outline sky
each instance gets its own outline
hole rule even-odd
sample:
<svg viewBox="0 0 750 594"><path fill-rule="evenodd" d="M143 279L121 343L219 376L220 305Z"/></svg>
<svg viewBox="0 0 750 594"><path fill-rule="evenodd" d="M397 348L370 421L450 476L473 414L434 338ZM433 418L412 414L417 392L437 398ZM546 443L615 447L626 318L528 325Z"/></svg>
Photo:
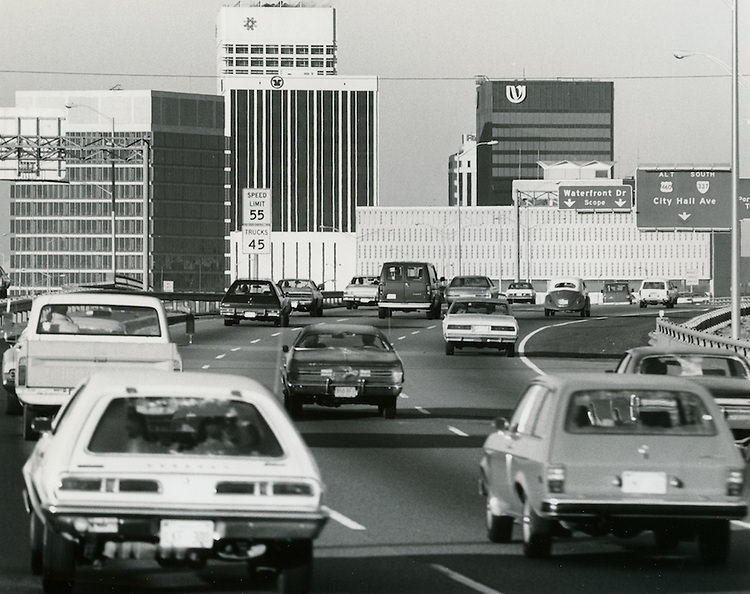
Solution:
<svg viewBox="0 0 750 594"><path fill-rule="evenodd" d="M461 135L475 133L475 77L480 74L497 80L584 79L614 81L615 177L632 177L638 166L692 166L729 165L731 158L731 0L329 0L307 4L336 7L339 75L379 77L379 197L381 206L439 206L447 204L447 164L449 155L461 149ZM237 2L199 0L3 0L0 27L0 107L14 107L16 90L94 90L114 87L216 94L216 50L215 25L219 7ZM750 0L739 0L739 65L744 78L740 90L740 176L750 177L750 90ZM679 49L697 53L691 58L677 61L672 53Z"/></svg>

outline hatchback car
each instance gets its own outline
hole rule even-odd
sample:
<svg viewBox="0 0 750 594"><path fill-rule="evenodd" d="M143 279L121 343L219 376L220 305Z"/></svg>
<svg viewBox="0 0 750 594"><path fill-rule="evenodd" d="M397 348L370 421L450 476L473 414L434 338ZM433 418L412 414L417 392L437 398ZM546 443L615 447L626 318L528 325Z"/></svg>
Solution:
<svg viewBox="0 0 750 594"><path fill-rule="evenodd" d="M376 327L364 324L316 323L303 328L291 346L285 344L282 348L285 356L281 372L281 382L286 410L293 416L300 414L305 403L331 407L354 404L377 405L380 414L387 418L394 418L396 414L397 400L402 390L404 379L404 371L401 359L386 335Z"/></svg>
<svg viewBox="0 0 750 594"><path fill-rule="evenodd" d="M319 317L323 315L324 299L321 288L313 281L309 279L289 278L281 280L277 283L282 292L291 302L292 311L309 312L312 317Z"/></svg>
<svg viewBox="0 0 750 594"><path fill-rule="evenodd" d="M745 517L748 504L743 496L744 462L719 407L704 388L683 378L603 374L540 375L525 388L510 420L497 419L496 430L485 440L480 467L480 493L486 498L486 525L489 539L495 542L510 542L514 521L522 525L523 551L529 557L547 557L551 552L553 537L578 533L599 536L610 534L624 538L651 530L658 548L666 551L697 537L699 555L707 565L725 563L730 551L730 521Z"/></svg>
<svg viewBox="0 0 750 594"><path fill-rule="evenodd" d="M289 323L289 319L292 309L291 303L274 283L268 280L236 279L227 291L220 304L220 313L224 320L224 325L229 326L237 324L244 320L249 321L271 321L277 326L286 327Z"/></svg>
<svg viewBox="0 0 750 594"><path fill-rule="evenodd" d="M143 369L140 373L111 371L94 374L78 386L73 396L53 419L37 418L36 427L43 433L23 468L24 496L30 515L30 548L32 572L41 575L45 591L69 590L74 585L78 566L134 557L168 567L202 568L209 560L244 562L251 573L262 567L278 571L281 592L308 592L311 582L313 543L329 517L321 502L324 487L312 454L274 396L260 384L246 377L196 372L177 374Z"/></svg>
<svg viewBox="0 0 750 594"><path fill-rule="evenodd" d="M532 284L532 283L524 281L511 282L505 294L510 304L511 303L527 303L534 304L536 301L536 292Z"/></svg>
<svg viewBox="0 0 750 594"><path fill-rule="evenodd" d="M452 303L442 321L442 326L446 355L453 355L455 348L461 349L465 347L488 348L498 349L505 352L508 357L514 357L519 328L516 318L513 315L505 298L457 298Z"/></svg>
<svg viewBox="0 0 750 594"><path fill-rule="evenodd" d="M361 276L354 276L344 290L342 299L347 309L357 309L360 305L367 306L377 305L379 277Z"/></svg>
<svg viewBox="0 0 750 594"><path fill-rule="evenodd" d="M454 276L445 289L444 294L445 303L449 306L455 299L465 297L485 297L490 298L498 296L499 290L489 277L485 276L472 275Z"/></svg>
<svg viewBox="0 0 750 594"><path fill-rule="evenodd" d="M585 282L580 278L568 277L550 279L548 286L548 291L544 303L544 313L546 317L553 316L559 312L574 312L579 313L581 317L589 317L591 312L591 304L587 288Z"/></svg>

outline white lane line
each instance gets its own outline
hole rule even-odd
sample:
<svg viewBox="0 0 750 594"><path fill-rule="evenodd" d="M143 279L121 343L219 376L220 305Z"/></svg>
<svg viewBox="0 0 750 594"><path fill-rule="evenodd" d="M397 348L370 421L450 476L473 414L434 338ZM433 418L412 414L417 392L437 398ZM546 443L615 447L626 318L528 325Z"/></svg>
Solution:
<svg viewBox="0 0 750 594"><path fill-rule="evenodd" d="M338 512L330 508L325 508L328 512L331 519L346 527L350 529L359 531L366 530L366 527L360 524Z"/></svg>
<svg viewBox="0 0 750 594"><path fill-rule="evenodd" d="M399 396L400 398L407 399L409 398L408 394L402 392Z"/></svg>
<svg viewBox="0 0 750 594"><path fill-rule="evenodd" d="M540 375L546 375L546 373L533 363L523 354L525 346L528 340L536 334L542 331L553 327L557 327L571 324L582 323L588 320L574 320L557 324L553 324L541 327L525 336L524 338L518 346L519 360L536 373Z"/></svg>
<svg viewBox="0 0 750 594"><path fill-rule="evenodd" d="M419 334L420 332L420 330L415 330L417 331L412 331L411 334L414 335Z"/></svg>
<svg viewBox="0 0 750 594"><path fill-rule="evenodd" d="M211 365L205 364L200 368L205 369L207 369L211 367L209 366Z"/></svg>
<svg viewBox="0 0 750 594"><path fill-rule="evenodd" d="M732 520L731 523L746 529L750 529L750 523L738 520Z"/></svg>
<svg viewBox="0 0 750 594"><path fill-rule="evenodd" d="M431 414L429 410L422 408L424 407L419 406L415 406L415 409L419 412L425 415L429 415Z"/></svg>
<svg viewBox="0 0 750 594"><path fill-rule="evenodd" d="M335 321L339 322L343 322L348 320L348 318L340 318Z"/></svg>
<svg viewBox="0 0 750 594"><path fill-rule="evenodd" d="M218 355L214 358L219 359L223 359L226 355L226 353L223 353Z"/></svg>
<svg viewBox="0 0 750 594"><path fill-rule="evenodd" d="M402 337L398 337L397 340L403 340L407 337L405 336L400 336Z"/></svg>
<svg viewBox="0 0 750 594"><path fill-rule="evenodd" d="M236 347L231 349L231 352L235 352L241 350L241 347Z"/></svg>
<svg viewBox="0 0 750 594"><path fill-rule="evenodd" d="M448 426L448 430L453 433L459 436L463 437L467 437L470 436L466 433L457 428L452 426Z"/></svg>
<svg viewBox="0 0 750 594"><path fill-rule="evenodd" d="M273 332L271 336L274 337L278 336L282 333L280 332L275 332L274 334Z"/></svg>
<svg viewBox="0 0 750 594"><path fill-rule="evenodd" d="M473 580L444 566L437 564L430 564L433 568L442 573L451 579L473 590L482 594L502 594L502 593Z"/></svg>
<svg viewBox="0 0 750 594"><path fill-rule="evenodd" d="M257 338L258 339L254 339L249 342L252 344L254 344L260 342L261 339Z"/></svg>
<svg viewBox="0 0 750 594"><path fill-rule="evenodd" d="M432 324L434 325L430 325L425 329L432 329L436 328L436 325Z"/></svg>

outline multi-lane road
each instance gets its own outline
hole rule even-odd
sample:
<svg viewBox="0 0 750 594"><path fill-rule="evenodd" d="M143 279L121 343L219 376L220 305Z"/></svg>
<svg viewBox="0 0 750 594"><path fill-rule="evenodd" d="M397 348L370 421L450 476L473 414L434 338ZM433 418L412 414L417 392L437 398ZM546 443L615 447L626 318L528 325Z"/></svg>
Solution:
<svg viewBox="0 0 750 594"><path fill-rule="evenodd" d="M567 370L608 370L625 348L647 343L658 310L624 306L593 306L590 319L564 315L546 319L538 306L514 306L523 335L515 359L493 351L463 350L448 358L444 353L439 321L425 319L423 314L395 314L391 319L379 320L373 308L325 310L325 321L353 320L376 324L388 333L405 362L406 382L395 421L378 417L376 407L308 408L296 424L316 456L327 486L326 505L331 509L331 520L316 543L313 593L508 594L537 592L574 593L625 592L750 592L750 523L733 523L733 553L726 567L708 569L697 562L696 546L686 543L670 554L657 553L648 535L625 541L578 537L556 543L550 560L527 560L522 553L519 533L511 544L492 544L485 537L484 501L477 492L477 468L483 442L496 416L509 414L525 382L535 374ZM288 329L252 323L226 328L220 319L199 319L192 345L178 333L185 369L249 375L278 392L278 373L282 344L288 344L299 327L318 320L295 314ZM272 581L248 582L240 565L211 564L201 572L166 570L144 560L79 571L78 592L232 592L273 591ZM18 417L2 417L0 423L3 464L0 468L0 592L40 592L40 581L28 571L28 537L21 497L20 467L32 447L23 441ZM675 319L697 316L699 306L685 306L666 312Z"/></svg>

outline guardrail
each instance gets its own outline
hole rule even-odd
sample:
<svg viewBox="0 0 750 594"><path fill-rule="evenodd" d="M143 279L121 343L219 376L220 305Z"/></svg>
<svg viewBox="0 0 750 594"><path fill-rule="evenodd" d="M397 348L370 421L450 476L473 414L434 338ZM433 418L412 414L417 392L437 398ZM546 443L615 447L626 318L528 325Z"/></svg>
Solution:
<svg viewBox="0 0 750 594"><path fill-rule="evenodd" d="M651 334L651 345L667 345L675 342L704 347L718 348L733 351L750 358L750 341L727 338L717 335L716 331L731 321L731 306L724 306L693 318L684 324L676 324L671 322L666 318L659 317L656 321L656 328ZM744 301L741 305L740 312L741 317L750 315L750 301ZM722 305L731 301L727 298L711 300L711 305Z"/></svg>

